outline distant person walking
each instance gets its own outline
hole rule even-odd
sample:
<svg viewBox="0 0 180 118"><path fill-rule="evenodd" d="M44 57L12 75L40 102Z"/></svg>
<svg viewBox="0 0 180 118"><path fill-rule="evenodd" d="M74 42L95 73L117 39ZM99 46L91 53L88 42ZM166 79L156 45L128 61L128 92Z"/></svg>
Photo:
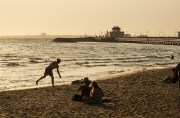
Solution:
<svg viewBox="0 0 180 118"><path fill-rule="evenodd" d="M38 85L38 82L42 79L46 77L47 75L51 76L52 81L52 85L54 88L54 78L52 70L55 69L57 69L57 72L59 76L60 79L61 77L59 70L59 65L58 64L62 61L59 59L56 60L58 61L55 61L51 63L50 63L48 67L46 67L44 74L41 78L36 81L36 85Z"/></svg>

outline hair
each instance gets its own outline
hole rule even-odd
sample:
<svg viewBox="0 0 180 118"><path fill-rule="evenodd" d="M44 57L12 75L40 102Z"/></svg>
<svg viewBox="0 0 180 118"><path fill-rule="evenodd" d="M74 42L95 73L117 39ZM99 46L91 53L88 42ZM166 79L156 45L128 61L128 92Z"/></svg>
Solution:
<svg viewBox="0 0 180 118"><path fill-rule="evenodd" d="M97 83L97 82L94 81L91 83L94 88L100 88Z"/></svg>
<svg viewBox="0 0 180 118"><path fill-rule="evenodd" d="M61 60L59 59L57 59L57 62L61 62Z"/></svg>

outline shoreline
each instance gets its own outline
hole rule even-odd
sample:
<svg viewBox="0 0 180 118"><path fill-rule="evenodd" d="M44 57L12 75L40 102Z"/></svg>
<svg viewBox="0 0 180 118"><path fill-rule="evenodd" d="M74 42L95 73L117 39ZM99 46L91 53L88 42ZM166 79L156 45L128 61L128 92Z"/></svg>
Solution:
<svg viewBox="0 0 180 118"><path fill-rule="evenodd" d="M77 90L78 86L76 85L63 85L52 87L37 88L31 89L10 91L6 91L0 92L0 101L1 105L0 110L0 117L63 117L76 117L80 118L85 117L98 117L102 118L107 117L140 117L144 118L161 117L180 117L179 111L179 107L178 98L179 88L177 84L165 83L160 81L167 76L172 75L171 68L164 68L162 69L151 69L129 74L123 76L115 77L108 79L97 80L97 82L104 92L106 98L109 98L113 100L113 102L100 104L86 104L79 102L75 102L71 100L72 96L77 93L80 94Z"/></svg>
<svg viewBox="0 0 180 118"><path fill-rule="evenodd" d="M91 80L93 81L97 81L102 80L111 79L123 76L125 76L133 74L144 71L149 70L158 69L162 69L171 68L173 67L152 67L148 68L144 68L136 69L128 71L126 71L118 73L107 75L99 77L96 77L98 78ZM3 90L3 87L0 91L1 92L6 91L10 91L23 90L32 89L41 88L52 87L52 84L47 84L49 85L42 85L27 87L22 87L14 88L6 90ZM62 83L55 83L55 86L67 85L71 85L71 82L66 82Z"/></svg>

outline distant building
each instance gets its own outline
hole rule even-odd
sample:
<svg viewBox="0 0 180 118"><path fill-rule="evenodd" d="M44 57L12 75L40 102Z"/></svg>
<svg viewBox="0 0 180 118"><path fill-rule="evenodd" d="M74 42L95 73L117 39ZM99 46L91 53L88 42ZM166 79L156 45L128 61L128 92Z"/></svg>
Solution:
<svg viewBox="0 0 180 118"><path fill-rule="evenodd" d="M124 32L120 31L121 29L120 30L119 26L114 26L112 29L111 33L110 31L110 37L124 37Z"/></svg>
<svg viewBox="0 0 180 118"><path fill-rule="evenodd" d="M178 37L180 37L180 32L176 32L178 33Z"/></svg>
<svg viewBox="0 0 180 118"><path fill-rule="evenodd" d="M124 37L131 37L131 35L129 34L124 34Z"/></svg>
<svg viewBox="0 0 180 118"><path fill-rule="evenodd" d="M46 35L46 33L41 33L41 36L45 37Z"/></svg>

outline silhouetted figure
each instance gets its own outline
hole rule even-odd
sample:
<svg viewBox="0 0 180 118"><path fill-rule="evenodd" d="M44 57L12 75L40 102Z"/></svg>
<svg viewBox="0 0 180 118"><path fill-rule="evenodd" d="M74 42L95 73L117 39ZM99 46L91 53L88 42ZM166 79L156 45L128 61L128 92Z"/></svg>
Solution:
<svg viewBox="0 0 180 118"><path fill-rule="evenodd" d="M174 55L171 55L171 59L174 59Z"/></svg>
<svg viewBox="0 0 180 118"><path fill-rule="evenodd" d="M61 78L61 76L59 70L59 65L58 64L62 61L59 59L56 60L58 61L55 61L51 63L50 63L48 67L46 67L44 74L44 76L43 76L39 79L36 81L36 85L38 85L38 82L42 79L46 77L47 75L51 76L52 81L52 85L54 88L54 78L52 70L56 68L57 70L57 72L60 78Z"/></svg>
<svg viewBox="0 0 180 118"><path fill-rule="evenodd" d="M177 76L178 74L178 79L179 85L180 87L180 63L178 64L177 65L175 69L175 72Z"/></svg>
<svg viewBox="0 0 180 118"><path fill-rule="evenodd" d="M172 78L171 76L167 76L163 81L164 82L172 83L176 83L178 80L178 74L177 76L176 71L174 67L172 70L173 74Z"/></svg>

